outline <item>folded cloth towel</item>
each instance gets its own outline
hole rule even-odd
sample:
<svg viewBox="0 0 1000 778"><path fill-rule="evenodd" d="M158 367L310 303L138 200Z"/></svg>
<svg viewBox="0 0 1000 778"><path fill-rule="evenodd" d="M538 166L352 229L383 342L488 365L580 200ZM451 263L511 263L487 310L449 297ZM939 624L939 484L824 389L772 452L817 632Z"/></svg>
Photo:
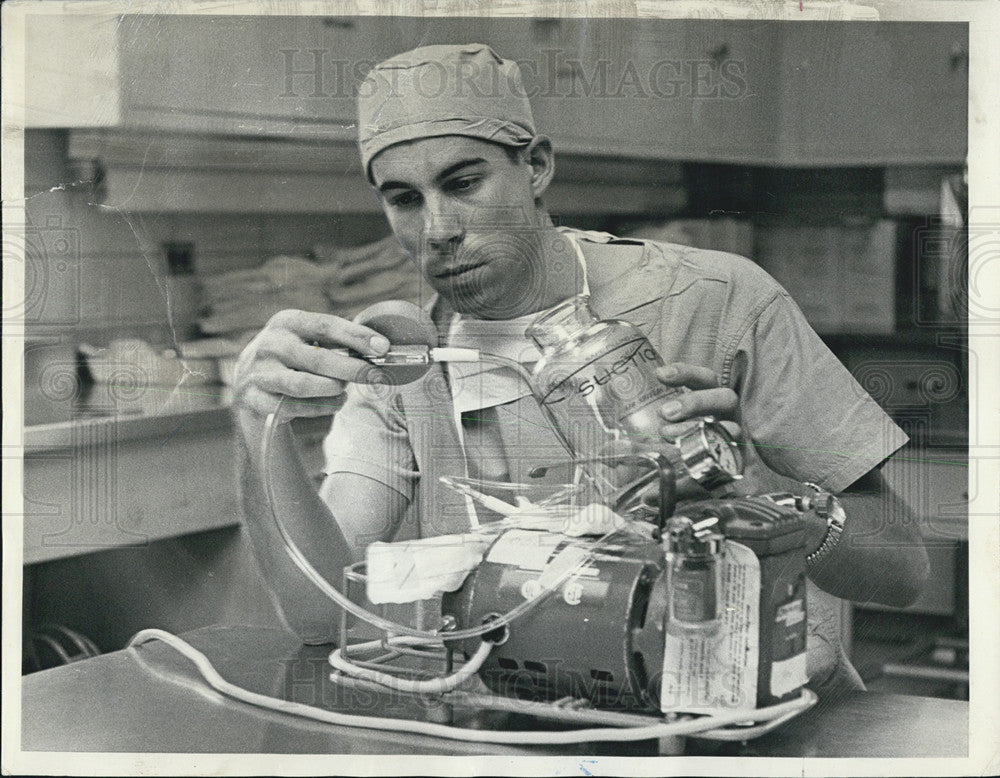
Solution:
<svg viewBox="0 0 1000 778"><path fill-rule="evenodd" d="M390 237L361 246L339 247L322 244L314 248L315 261L295 256L276 256L257 268L239 270L207 276L202 279L203 299L206 312L198 321L202 332L215 335L229 335L262 328L275 313L291 308L336 315L351 318L369 305L388 299L399 299L422 304L431 298L432 291L394 237Z"/></svg>
<svg viewBox="0 0 1000 778"><path fill-rule="evenodd" d="M408 256L393 235L381 240L360 246L350 247L340 247L323 244L316 245L313 252L317 262L333 271L333 280L339 284L350 284L363 279L370 274L407 265L413 266Z"/></svg>
<svg viewBox="0 0 1000 778"><path fill-rule="evenodd" d="M264 292L277 288L317 285L324 283L331 273L331 269L317 264L303 257L281 255L271 258L259 267L208 275L201 278L202 290L209 303L217 299L223 299L247 293Z"/></svg>
<svg viewBox="0 0 1000 778"><path fill-rule="evenodd" d="M198 320L202 332L217 335L229 335L251 329L260 330L277 311L293 308L326 313L333 312L333 306L322 291L331 270L301 257L283 255L272 258L260 267L205 276L202 280L203 300L207 313Z"/></svg>
<svg viewBox="0 0 1000 778"><path fill-rule="evenodd" d="M399 299L421 305L430 299L433 293L414 264L395 238L391 235L374 243L356 247L338 247L321 244L314 247L314 254L319 262L328 272L323 289L337 314L349 318L367 306L388 299Z"/></svg>
<svg viewBox="0 0 1000 778"><path fill-rule="evenodd" d="M266 293L249 296L240 304L221 306L210 314L199 319L199 326L204 333L215 335L232 335L249 329L260 330L273 315L284 309L298 309L324 313L333 313L333 306L319 288L299 288L294 289L274 290Z"/></svg>
<svg viewBox="0 0 1000 778"><path fill-rule="evenodd" d="M554 536L563 535L571 537L600 536L624 527L628 522L604 506L593 503L575 511L563 506L528 506L518 509L504 520L482 526L476 533L445 535L417 540L372 543L366 548L367 596L372 604L414 602L460 588L469 574L477 568L490 546L501 556L509 546L512 563L527 551L539 558L548 557L549 551L539 552ZM542 573L538 583L543 587L559 578L567 568L577 565L587 553L587 546L572 546L567 554L561 554L541 565ZM493 545L498 535L509 530L508 544L500 548Z"/></svg>

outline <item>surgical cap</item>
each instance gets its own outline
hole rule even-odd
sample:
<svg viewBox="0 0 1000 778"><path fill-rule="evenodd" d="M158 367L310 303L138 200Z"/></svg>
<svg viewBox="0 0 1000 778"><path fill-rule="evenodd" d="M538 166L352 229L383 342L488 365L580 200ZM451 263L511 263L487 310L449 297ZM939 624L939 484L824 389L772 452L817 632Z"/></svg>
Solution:
<svg viewBox="0 0 1000 778"><path fill-rule="evenodd" d="M462 135L516 147L527 145L536 133L530 104L524 89L519 68L515 62L503 59L485 44L424 46L393 57L375 66L360 87L358 98L359 144L365 173L371 181L370 162L380 152L392 145L416 139L449 135Z"/></svg>

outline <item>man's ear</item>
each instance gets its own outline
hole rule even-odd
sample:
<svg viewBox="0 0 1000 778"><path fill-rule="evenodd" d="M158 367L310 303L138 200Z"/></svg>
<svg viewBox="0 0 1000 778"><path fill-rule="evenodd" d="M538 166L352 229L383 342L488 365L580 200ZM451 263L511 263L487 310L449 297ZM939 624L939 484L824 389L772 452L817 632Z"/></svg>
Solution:
<svg viewBox="0 0 1000 778"><path fill-rule="evenodd" d="M550 139L544 135L536 135L525 148L523 152L531 168L531 182L534 198L539 198L549 186L555 171L554 154Z"/></svg>

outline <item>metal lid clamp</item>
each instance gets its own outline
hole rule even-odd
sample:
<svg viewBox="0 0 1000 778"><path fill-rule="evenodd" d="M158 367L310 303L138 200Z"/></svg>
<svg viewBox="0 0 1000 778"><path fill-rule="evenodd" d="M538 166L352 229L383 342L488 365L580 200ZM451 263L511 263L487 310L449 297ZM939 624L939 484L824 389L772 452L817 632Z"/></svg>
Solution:
<svg viewBox="0 0 1000 778"><path fill-rule="evenodd" d="M692 557L703 557L716 556L722 553L724 538L718 517L710 516L695 522L685 516L675 516L669 520L664 541L665 550L671 553Z"/></svg>

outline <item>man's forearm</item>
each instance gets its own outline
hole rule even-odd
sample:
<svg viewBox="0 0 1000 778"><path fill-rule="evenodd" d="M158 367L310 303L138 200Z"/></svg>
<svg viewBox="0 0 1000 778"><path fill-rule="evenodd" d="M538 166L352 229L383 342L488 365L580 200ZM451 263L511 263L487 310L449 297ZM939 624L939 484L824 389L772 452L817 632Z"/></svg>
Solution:
<svg viewBox="0 0 1000 778"><path fill-rule="evenodd" d="M250 538L260 570L288 625L306 642L326 642L334 639L338 613L335 606L299 571L286 551L285 544L275 523L263 483L264 467L268 469L277 511L284 527L312 565L328 581L339 588L343 568L354 561L354 553L329 509L319 497L300 460L289 424L282 424L275 429L267 462L262 462L261 451L264 422L243 409L235 411L237 463L245 526Z"/></svg>
<svg viewBox="0 0 1000 778"><path fill-rule="evenodd" d="M903 502L885 482L880 473L875 473L863 491L850 490L839 495L847 517L842 535L828 554L811 566L810 576L817 585L836 596L857 602L875 602L895 606L904 606L911 603L920 595L929 573L929 563L917 522ZM817 544L823 539L820 531Z"/></svg>

